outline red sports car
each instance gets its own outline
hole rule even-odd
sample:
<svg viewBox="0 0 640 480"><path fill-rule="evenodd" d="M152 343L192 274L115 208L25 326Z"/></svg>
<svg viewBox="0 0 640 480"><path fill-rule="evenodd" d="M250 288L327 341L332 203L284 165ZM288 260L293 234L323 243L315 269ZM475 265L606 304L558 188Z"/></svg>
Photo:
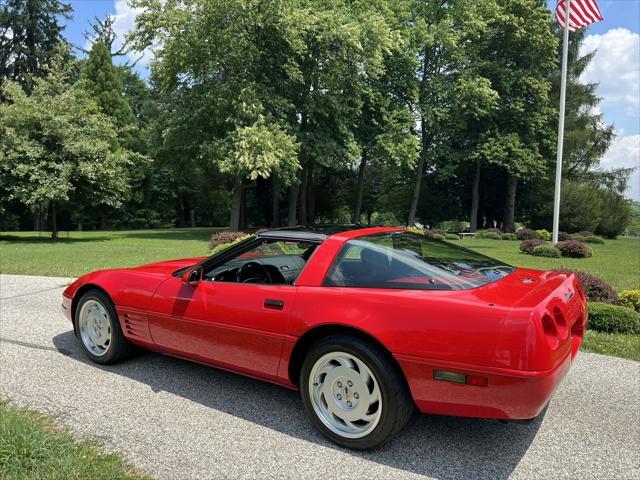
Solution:
<svg viewBox="0 0 640 480"><path fill-rule="evenodd" d="M322 433L340 445L357 449L374 448L384 443L405 425L415 408L426 413L514 420L531 419L539 414L570 367L582 340L587 319L585 293L575 275L516 268L475 252L399 228L367 228L330 226L274 230L259 233L214 256L161 262L133 268L98 271L78 279L63 293L63 307L87 356L103 365L126 358L137 346L244 374L300 391L307 414Z"/></svg>

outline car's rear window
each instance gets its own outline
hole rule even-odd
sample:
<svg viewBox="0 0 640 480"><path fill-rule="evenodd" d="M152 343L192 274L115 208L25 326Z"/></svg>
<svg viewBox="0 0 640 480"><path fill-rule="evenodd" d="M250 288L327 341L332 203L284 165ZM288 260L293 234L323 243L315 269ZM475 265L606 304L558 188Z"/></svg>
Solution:
<svg viewBox="0 0 640 480"><path fill-rule="evenodd" d="M334 261L324 281L325 286L399 289L440 290L463 290L481 286L504 277L514 271L513 267L491 258L437 239L432 239L416 233L401 231L362 236L346 242Z"/></svg>

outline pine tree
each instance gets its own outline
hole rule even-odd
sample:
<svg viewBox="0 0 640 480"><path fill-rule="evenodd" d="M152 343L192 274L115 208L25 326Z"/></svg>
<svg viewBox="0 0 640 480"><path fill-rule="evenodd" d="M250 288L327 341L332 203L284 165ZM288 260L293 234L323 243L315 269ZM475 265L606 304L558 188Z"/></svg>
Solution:
<svg viewBox="0 0 640 480"><path fill-rule="evenodd" d="M56 51L56 46L62 42L66 43L61 34L64 28L59 22L61 18L70 18L72 9L69 5L57 0L6 0L0 8L0 81L10 80L18 83L29 93L33 88L33 79L37 77L43 77Z"/></svg>
<svg viewBox="0 0 640 480"><path fill-rule="evenodd" d="M81 79L104 114L114 118L117 125L122 128L133 124L135 119L127 101L123 94L123 86L122 75L113 64L111 55L106 45L102 42L97 42L93 44L88 58L81 71Z"/></svg>

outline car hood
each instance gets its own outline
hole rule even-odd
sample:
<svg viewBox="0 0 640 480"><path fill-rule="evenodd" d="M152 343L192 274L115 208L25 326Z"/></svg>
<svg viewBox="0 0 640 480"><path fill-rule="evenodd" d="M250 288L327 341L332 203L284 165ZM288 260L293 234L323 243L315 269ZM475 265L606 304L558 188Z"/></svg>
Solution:
<svg viewBox="0 0 640 480"><path fill-rule="evenodd" d="M170 274L177 270L194 265L201 261L207 257L194 257L190 258L187 258L164 261L147 264L132 268L133 270L151 273L166 274Z"/></svg>

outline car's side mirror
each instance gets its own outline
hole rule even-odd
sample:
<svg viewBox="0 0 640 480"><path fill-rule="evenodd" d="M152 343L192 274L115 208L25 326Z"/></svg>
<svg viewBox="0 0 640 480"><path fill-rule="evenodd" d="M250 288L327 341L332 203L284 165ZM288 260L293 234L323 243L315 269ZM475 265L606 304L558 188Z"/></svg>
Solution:
<svg viewBox="0 0 640 480"><path fill-rule="evenodd" d="M183 275L182 278L182 283L190 286L195 287L202 280L203 274L203 265L188 269Z"/></svg>

